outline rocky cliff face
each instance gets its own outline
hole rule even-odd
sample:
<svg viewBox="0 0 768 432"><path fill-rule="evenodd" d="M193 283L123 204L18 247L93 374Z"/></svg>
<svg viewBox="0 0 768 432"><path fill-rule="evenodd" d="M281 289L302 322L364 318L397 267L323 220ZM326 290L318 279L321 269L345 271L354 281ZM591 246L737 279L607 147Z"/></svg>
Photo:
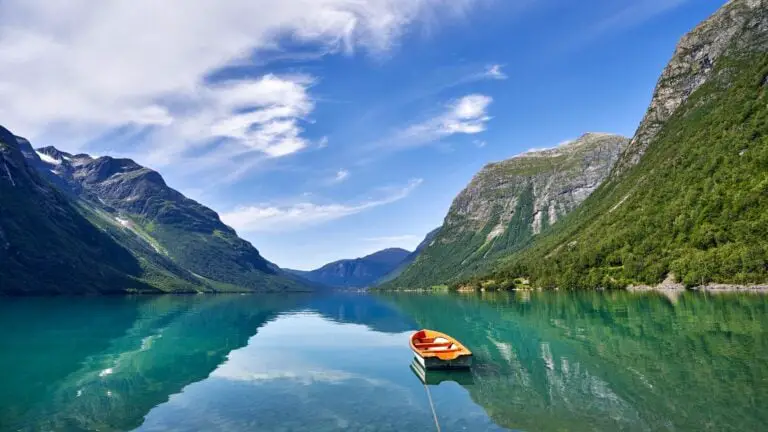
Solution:
<svg viewBox="0 0 768 432"><path fill-rule="evenodd" d="M408 257L411 252L397 248L389 248L361 258L336 261L325 265L315 270L305 271L289 270L294 274L316 283L335 288L366 288L372 286L383 277L391 272Z"/></svg>
<svg viewBox="0 0 768 432"><path fill-rule="evenodd" d="M391 283L412 286L444 282L484 264L492 258L519 248L530 238L555 223L586 199L607 177L628 141L625 137L600 133L589 133L569 143L552 149L525 153L505 161L488 165L480 171L454 201L436 238L401 276Z"/></svg>
<svg viewBox="0 0 768 432"><path fill-rule="evenodd" d="M651 103L634 137L617 164L612 178L619 176L629 168L637 164L649 145L676 110L688 100L689 96L693 93L712 77L715 64L728 49L728 55L768 50L768 0L731 0L711 17L700 24L681 39L671 60L663 72L656 86Z"/></svg>
<svg viewBox="0 0 768 432"><path fill-rule="evenodd" d="M445 220L444 231L452 231L455 236L468 231L479 231L491 227L486 238L491 241L505 233L510 222L516 216L529 223L521 228L537 234L574 208L595 190L607 176L627 142L627 138L609 134L588 133L568 144L552 149L525 153L509 160L488 165L480 171L454 201ZM450 240L444 236L441 241Z"/></svg>

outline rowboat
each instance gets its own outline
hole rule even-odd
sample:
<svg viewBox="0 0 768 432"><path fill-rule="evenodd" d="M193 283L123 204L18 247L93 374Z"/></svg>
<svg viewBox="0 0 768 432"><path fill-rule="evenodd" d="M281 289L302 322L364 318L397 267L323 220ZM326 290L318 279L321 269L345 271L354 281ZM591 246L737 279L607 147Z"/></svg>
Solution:
<svg viewBox="0 0 768 432"><path fill-rule="evenodd" d="M454 338L443 333L432 330L423 329L416 332L411 336L410 343L412 349L416 355L416 359L425 370L438 369L469 368L472 362L472 353Z"/></svg>

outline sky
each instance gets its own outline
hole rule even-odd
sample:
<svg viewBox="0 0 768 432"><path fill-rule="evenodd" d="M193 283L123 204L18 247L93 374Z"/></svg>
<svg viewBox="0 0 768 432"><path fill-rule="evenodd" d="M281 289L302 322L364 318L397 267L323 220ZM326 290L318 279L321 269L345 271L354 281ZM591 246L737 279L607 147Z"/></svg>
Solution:
<svg viewBox="0 0 768 432"><path fill-rule="evenodd" d="M280 267L308 270L338 259L359 257L387 247L415 248L425 234L440 225L452 201L482 166L536 148L552 147L588 132L610 132L632 136L648 105L655 85L679 38L723 4L724 0L295 0L89 0L1 0L0 15L0 123L40 147L52 145L69 152L128 157L161 173L169 185L217 211L223 220Z"/></svg>

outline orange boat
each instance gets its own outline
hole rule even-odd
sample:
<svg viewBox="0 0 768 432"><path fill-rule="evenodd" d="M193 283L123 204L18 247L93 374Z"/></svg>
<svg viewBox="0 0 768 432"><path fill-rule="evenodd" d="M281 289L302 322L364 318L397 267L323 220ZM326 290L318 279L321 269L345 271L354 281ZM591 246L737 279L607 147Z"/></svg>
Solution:
<svg viewBox="0 0 768 432"><path fill-rule="evenodd" d="M432 330L423 329L416 332L411 336L410 343L412 349L416 355L416 359L424 369L436 369L469 368L472 362L472 353L454 338L443 333Z"/></svg>

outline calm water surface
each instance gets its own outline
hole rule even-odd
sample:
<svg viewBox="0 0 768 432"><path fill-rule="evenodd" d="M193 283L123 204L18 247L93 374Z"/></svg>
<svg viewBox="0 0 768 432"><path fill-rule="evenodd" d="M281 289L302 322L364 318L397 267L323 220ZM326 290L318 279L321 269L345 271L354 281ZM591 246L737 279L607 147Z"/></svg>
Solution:
<svg viewBox="0 0 768 432"><path fill-rule="evenodd" d="M683 295L677 298L623 293L545 293L528 295L336 295L332 296L262 295L0 299L0 430L303 431L343 430L360 431L421 431L436 430L427 391L443 431L527 430L532 431L683 431L764 430L768 420L768 297ZM475 352L476 367L468 374L429 375L427 388L410 368L409 332L420 327L437 328L458 337Z"/></svg>

